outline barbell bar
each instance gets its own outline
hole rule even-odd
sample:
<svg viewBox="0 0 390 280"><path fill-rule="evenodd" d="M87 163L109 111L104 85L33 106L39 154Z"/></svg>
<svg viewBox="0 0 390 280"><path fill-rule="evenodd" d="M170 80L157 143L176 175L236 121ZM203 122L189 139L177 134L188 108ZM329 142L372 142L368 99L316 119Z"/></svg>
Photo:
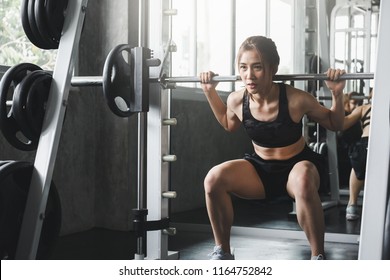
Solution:
<svg viewBox="0 0 390 280"><path fill-rule="evenodd" d="M301 81L305 80L309 81L314 80L327 80L327 74L285 74L283 75L277 75L272 79L275 81L295 81L299 80ZM103 76L76 76L71 79L71 85L75 87L92 86L101 86L103 82ZM163 84L176 83L183 83L200 82L200 78L196 76L187 76L169 77L163 76L160 78L151 78L149 79L151 83L159 83ZM339 78L342 80L359 80L374 79L374 73L346 73ZM230 75L232 76L214 76L211 81L218 82L235 82L241 80L240 76Z"/></svg>
<svg viewBox="0 0 390 280"><path fill-rule="evenodd" d="M327 74L286 74L284 75L275 75L273 81L286 81L305 80L309 81L316 80L327 80ZM102 86L103 84L103 76L74 76L71 80L71 85L75 87ZM196 76L190 76L166 77L164 76L160 78L149 78L150 82L155 83L160 83L162 84L175 83L200 82L200 78ZM374 73L346 73L339 78L342 80L359 80L374 79ZM232 76L214 76L211 81L218 82L235 82L241 80L240 76L230 75ZM7 106L11 106L13 101L7 101Z"/></svg>
<svg viewBox="0 0 390 280"><path fill-rule="evenodd" d="M275 75L273 79L275 81L286 81L307 80L327 80L328 78L326 74L284 74L286 75L280 74L282 75ZM196 82L200 82L200 78L195 76L171 77L166 77L162 76L157 82L164 83L175 83ZM340 79L345 80L371 79L375 78L373 73L348 73L341 76L340 75ZM241 81L241 76L214 76L211 81L220 82L230 82Z"/></svg>
<svg viewBox="0 0 390 280"><path fill-rule="evenodd" d="M363 96L353 96L348 98L351 100L356 100L360 101L363 100L367 100L371 99L371 97L366 95L361 95ZM318 96L317 98L320 100L332 100L332 97L330 96Z"/></svg>

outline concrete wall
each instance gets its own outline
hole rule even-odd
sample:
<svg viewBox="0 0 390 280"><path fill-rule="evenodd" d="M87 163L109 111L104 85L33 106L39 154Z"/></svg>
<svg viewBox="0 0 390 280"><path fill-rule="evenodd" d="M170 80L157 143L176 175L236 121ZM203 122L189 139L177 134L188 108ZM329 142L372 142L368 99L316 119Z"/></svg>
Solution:
<svg viewBox="0 0 390 280"><path fill-rule="evenodd" d="M251 142L242 128L235 132L231 133L225 131L215 118L210 108L206 99L199 89L190 89L180 88L173 91L172 112L172 117L177 118L178 122L177 126L173 127L171 131L171 153L177 155L178 158L177 162L171 164L171 189L177 191L178 197L171 202L171 208L172 212L180 212L205 206L204 199L203 181L208 171L214 166L224 161L243 157L245 153L253 153L253 148Z"/></svg>
<svg viewBox="0 0 390 280"><path fill-rule="evenodd" d="M77 162L74 174L69 178L61 178L61 181L75 180L70 183L64 183L61 189L64 210L63 233L77 231L93 227L102 227L114 229L128 229L131 224L129 214L134 204L135 198L135 185L134 180L136 168L129 163L135 162L137 144L135 135L136 127L136 119L119 118L109 110L100 87L94 88L82 88L75 94L70 94L67 118L70 129L63 132L63 143L61 151L68 155L62 159L65 166L61 166L61 152L56 169L58 173L72 165L71 162ZM136 38L133 27L137 25L137 19L129 15L131 11L129 7L137 1L107 1L89 1L85 24L80 44L79 63L79 75L102 75L105 58L111 49L118 44L131 42L130 38ZM66 138L71 138L65 145Z"/></svg>

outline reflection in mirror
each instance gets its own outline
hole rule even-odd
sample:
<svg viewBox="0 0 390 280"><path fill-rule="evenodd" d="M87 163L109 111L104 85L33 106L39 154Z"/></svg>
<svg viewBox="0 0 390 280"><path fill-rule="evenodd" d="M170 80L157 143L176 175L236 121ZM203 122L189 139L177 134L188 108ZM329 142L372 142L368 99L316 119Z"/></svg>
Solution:
<svg viewBox="0 0 390 280"><path fill-rule="evenodd" d="M235 0L236 8L228 11L220 10L218 17L208 16L213 13L197 13L197 19L192 23L207 22L209 29L218 29L212 20L221 22L221 18L230 22L236 22L235 28L222 39L215 41L202 41L201 48L198 41L196 50L183 56L192 59L198 58L198 63L185 73L196 76L200 72L212 69L222 75L236 74L238 70L228 65L236 65L235 55L238 48L238 39L250 28L259 28L251 31L252 34L274 36L282 64L278 73L296 73L299 64L295 61L307 61L304 72L312 72L313 68L309 61L314 57L320 57L314 61L339 68L343 68L352 73L359 72L372 72L375 63L373 59L376 42L377 30L378 7L371 7L371 1L366 1L368 6L352 7L326 6L332 31L329 37L317 34L318 26L327 22L319 23L316 7L317 1L305 1L310 5L305 8L294 1L254 1L252 11L268 12L264 16L265 21L255 25L249 23L251 18L240 12L244 0ZM227 135L216 120L205 99L201 90L185 88L184 84L175 89L172 103L172 115L178 119L178 126L171 131L171 148L173 153L178 155L180 164L171 165L171 185L178 193L178 199L171 202L172 221L181 224L211 225L205 204L204 189L204 179L211 168L228 160L243 158L244 153L253 153L253 147L244 130L240 128L236 133ZM350 195L350 179L352 167L349 154L350 147L340 143L348 134L347 130L340 131L336 145L327 143L326 129L317 126L315 122L309 120L303 124L307 132L308 146L328 159L329 152L338 154L338 162L332 163L339 174L329 174L338 177L337 193L332 193L332 187L320 197L323 202L333 202L332 207L324 208L325 229L326 233L349 234L355 243L360 231L360 218L349 221L346 211L348 202L354 195ZM284 197L269 201L255 199L247 200L232 195L234 210L233 226L244 227L301 231L295 213L295 205L291 199ZM357 98L363 103L353 111L363 110L368 102L368 91L371 81L367 80L353 81L347 81L345 92L357 92L357 95L350 94L349 99ZM175 36L190 36L188 32L180 31L180 26L189 26L189 21L183 22L173 18L174 31L173 40L177 43ZM173 55L173 73L177 73L188 65ZM330 61L322 61L320 49L330 42ZM218 85L219 93L225 103L231 91L226 85L223 89ZM189 50L194 47L182 40L177 49ZM356 140L359 143L364 137L364 130L358 129ZM298 14L297 9L304 9L306 20L294 16ZM362 199L361 195L357 195L356 203L360 212ZM222 64L209 59L219 57L215 53L224 53L220 59ZM294 48L302 48L301 57L296 56ZM303 83L302 90L308 90L309 83ZM242 84L237 83L234 89L238 90L242 89ZM353 123L358 128L361 118ZM301 31L300 36L291 36L297 33L297 29ZM203 11L209 11L205 2ZM320 89L314 87L314 95ZM211 39L217 33L212 31ZM327 38L323 42L317 38ZM286 18L286 21L276 19ZM271 2L273 6L266 6ZM223 33L227 32L224 27ZM247 24L242 23L247 20Z"/></svg>

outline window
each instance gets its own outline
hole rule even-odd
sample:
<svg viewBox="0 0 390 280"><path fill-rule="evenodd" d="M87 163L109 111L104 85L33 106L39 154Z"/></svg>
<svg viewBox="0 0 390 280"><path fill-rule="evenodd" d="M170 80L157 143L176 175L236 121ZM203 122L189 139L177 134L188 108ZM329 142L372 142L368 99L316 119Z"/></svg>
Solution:
<svg viewBox="0 0 390 280"><path fill-rule="evenodd" d="M42 50L34 46L28 39L25 34L21 23L20 12L21 0L0 0L0 66L12 66L24 62L29 62L37 65L46 70L53 70L56 58L56 50Z"/></svg>
<svg viewBox="0 0 390 280"><path fill-rule="evenodd" d="M247 1L243 0L239 0L236 4L236 16L236 31L235 29L236 37L236 41L235 43L237 51L241 44L247 37L255 35L266 35L267 31L266 0L249 0Z"/></svg>
<svg viewBox="0 0 390 280"><path fill-rule="evenodd" d="M232 1L220 0L188 0L190 1L175 0L172 7L178 10L178 14L173 17L172 38L177 47L177 52L173 53L172 58L172 76L197 76L200 71L204 71L211 70L222 75L228 75L232 66L232 31L233 26L232 17ZM230 86L225 84L220 87L221 89ZM189 84L184 85L189 87Z"/></svg>
<svg viewBox="0 0 390 280"><path fill-rule="evenodd" d="M270 21L269 26L270 32L269 37L273 39L278 49L279 54L280 58L280 63L278 71L278 74L290 74L294 72L293 69L294 62L292 58L293 56L293 47L295 43L293 39L293 0L276 0L270 1Z"/></svg>
<svg viewBox="0 0 390 280"><path fill-rule="evenodd" d="M336 68L344 68L347 72L354 73L358 73L362 72L367 73L372 72L375 67L376 39L377 41L378 13L373 10L366 7L352 7L347 5L339 8L335 11L334 26L334 50L334 64ZM347 82L347 91L363 91L363 87L373 86L373 80L369 80L370 86L358 80L351 80ZM364 91L368 94L369 88Z"/></svg>
<svg viewBox="0 0 390 280"><path fill-rule="evenodd" d="M172 0L172 7L179 12L172 20L172 39L178 50L172 54L172 76L196 76L202 71L211 70L221 75L237 75L235 56L240 45L245 38L254 35L270 36L277 45L281 61L278 73L292 73L293 62L292 58L293 46L292 26L293 0L185 0ZM222 83L217 87L221 90L230 91L235 89L234 83ZM183 83L179 85L193 87L197 84ZM240 87L240 82L235 85ZM267 10L269 10L269 14L267 18Z"/></svg>

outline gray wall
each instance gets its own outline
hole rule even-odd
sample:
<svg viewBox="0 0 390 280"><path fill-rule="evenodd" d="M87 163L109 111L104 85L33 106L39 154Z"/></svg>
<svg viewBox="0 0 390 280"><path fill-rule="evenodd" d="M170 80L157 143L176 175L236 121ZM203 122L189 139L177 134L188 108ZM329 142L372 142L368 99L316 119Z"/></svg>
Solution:
<svg viewBox="0 0 390 280"><path fill-rule="evenodd" d="M171 131L171 153L177 155L178 159L177 162L171 164L171 189L178 191L178 198L171 201L171 208L172 212L179 212L197 208L204 206L204 197L203 182L206 175L210 168L224 161L243 157L245 152L249 153L253 153L253 148L249 139L242 128L235 132L231 133L227 132L223 129L215 118L210 108L206 99L199 89L190 89L180 88L173 91L172 112L172 117L177 118L178 122L177 126L173 127Z"/></svg>
<svg viewBox="0 0 390 280"><path fill-rule="evenodd" d="M56 173L61 173L70 167L73 171L65 177L60 178L61 186L61 195L63 206L63 234L95 227L103 227L113 229L128 229L131 221L129 214L134 204L135 188L134 178L136 169L131 166L130 162L135 162L136 150L136 139L131 131L136 131L136 122L134 118L128 119L119 118L108 109L101 88L82 88L74 94L69 95L69 105L66 122L69 129L63 132L61 145L56 166ZM118 44L126 43L136 36L129 36L135 31L131 28L137 25L137 19L129 16L130 10L129 6L136 1L101 1L89 1L84 28L79 48L79 75L101 75L105 59L109 51Z"/></svg>
<svg viewBox="0 0 390 280"><path fill-rule="evenodd" d="M61 232L63 235L99 227L121 230L131 229L132 225L131 209L136 207L137 119L135 115L128 119L117 117L108 109L100 87L72 89L69 95L67 110L54 169L53 179L59 191L63 211ZM200 207L204 205L203 180L207 172L212 166L225 160L240 157L251 147L249 141L242 131L231 134L224 131L216 121L203 95L193 90L176 89L172 104L172 116L178 118L178 125L172 128L172 153L178 155L178 161L171 164L171 189L178 191L178 198L172 201L171 206L173 213ZM79 47L78 75L101 75L105 59L109 51L118 44L130 42L132 46L137 46L137 16L138 12L136 0L122 0L112 1L97 0L89 1L86 19ZM21 152L10 146L1 134L0 139L0 160L8 159L34 161L35 152ZM193 97L188 98L188 92L194 93Z"/></svg>

